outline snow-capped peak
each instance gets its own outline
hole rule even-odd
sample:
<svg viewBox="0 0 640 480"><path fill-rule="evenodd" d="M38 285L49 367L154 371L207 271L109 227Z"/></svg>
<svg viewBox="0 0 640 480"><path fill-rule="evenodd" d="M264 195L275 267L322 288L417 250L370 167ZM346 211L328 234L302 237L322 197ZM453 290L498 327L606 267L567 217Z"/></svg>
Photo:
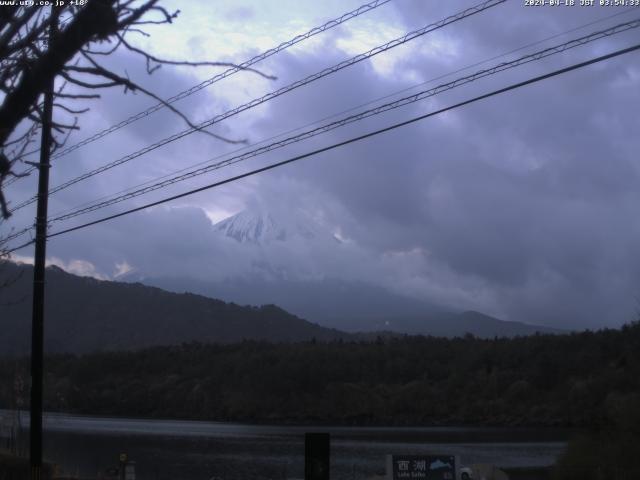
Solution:
<svg viewBox="0 0 640 480"><path fill-rule="evenodd" d="M217 223L214 227L217 231L242 243L247 242L261 244L266 244L276 241L286 241L296 237L310 240L316 238L321 228L315 221L302 212L288 212L284 214L277 215L271 212L256 210L245 210Z"/></svg>

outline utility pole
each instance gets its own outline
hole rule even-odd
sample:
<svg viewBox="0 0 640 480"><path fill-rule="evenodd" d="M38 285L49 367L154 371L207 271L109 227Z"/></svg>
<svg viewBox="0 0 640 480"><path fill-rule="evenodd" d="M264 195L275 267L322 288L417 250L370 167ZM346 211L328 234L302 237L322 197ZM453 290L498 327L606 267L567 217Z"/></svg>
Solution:
<svg viewBox="0 0 640 480"><path fill-rule="evenodd" d="M32 322L31 383L30 418L30 454L31 480L41 480L42 472L42 450L43 374L44 318L45 266L47 230L50 153L52 142L52 133L51 129L53 108L54 82L54 76L44 93L39 171L35 245ZM54 42L57 25L57 8L52 5L48 50L55 48Z"/></svg>

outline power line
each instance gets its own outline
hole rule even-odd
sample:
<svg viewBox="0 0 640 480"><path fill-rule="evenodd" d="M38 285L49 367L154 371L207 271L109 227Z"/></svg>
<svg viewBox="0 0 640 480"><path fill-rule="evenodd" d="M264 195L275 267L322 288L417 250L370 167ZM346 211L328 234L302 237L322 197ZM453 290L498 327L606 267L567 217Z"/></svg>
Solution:
<svg viewBox="0 0 640 480"><path fill-rule="evenodd" d="M51 238L82 229L149 208L229 183L319 154L387 132L466 105L535 83L578 69L623 55L640 49L640 43L636 45L622 49L538 76L493 91L417 117L380 129L297 156L232 177L172 196L93 221L63 230L49 234L46 238ZM29 242L6 252L11 253L34 242Z"/></svg>
<svg viewBox="0 0 640 480"><path fill-rule="evenodd" d="M187 97L213 84L238 72L243 71L256 64L272 56L307 39L344 23L354 18L377 8L392 0L375 0L357 8L308 31L278 45L238 65L228 69L202 82L167 99L166 103L171 104ZM128 118L54 154L51 159L55 159L65 156L71 152L152 114L167 105L163 103L158 103ZM17 157L22 158L38 152L38 150L34 150ZM36 168L32 167L25 171L26 174L31 172ZM71 21L69 17L65 22ZM11 181L17 181L15 177ZM5 184L9 186L12 182Z"/></svg>
<svg viewBox="0 0 640 480"><path fill-rule="evenodd" d="M330 123L232 157L220 162L200 168L125 194L81 208L72 211L52 218L51 223L62 221L116 204L194 177L199 176L248 159L313 137L364 119L426 99L441 93L503 71L546 58L600 39L640 27L640 18L605 30L593 33L519 58L508 62L504 62L492 67L452 81L344 118Z"/></svg>
<svg viewBox="0 0 640 480"><path fill-rule="evenodd" d="M199 162L172 172L124 189L81 204L73 208L69 208L53 215L59 216L98 202L112 198L181 173L193 168L208 164L225 156L232 155L252 147L256 147L271 141L302 130L359 109L396 96L453 75L514 53L585 28L628 13L638 8L629 8L629 9L609 15L550 36L474 63L409 87L405 88L353 107L330 115L306 124L267 138L249 145L241 147L225 154L219 155L211 159Z"/></svg>
<svg viewBox="0 0 640 480"><path fill-rule="evenodd" d="M329 67L263 96L214 117L200 124L195 128L189 128L152 144L139 150L72 179L51 189L50 194L54 194L79 182L137 158L145 154L195 132L201 130L273 99L291 91L348 67L429 33L505 2L507 0L487 0L474 6L419 29L374 48L365 53L357 55L336 65ZM36 201L38 197L34 196L13 208L12 213Z"/></svg>
<svg viewBox="0 0 640 480"><path fill-rule="evenodd" d="M640 27L640 18L631 21L619 24L604 30L593 32L589 34L518 58L511 61L501 63L494 66L414 94L341 119L322 126L232 157L212 165L206 166L169 179L110 198L104 201L97 200L76 208L62 212L52 218L50 222L62 221L112 205L165 187L248 159L312 137L363 119L372 116L422 100L440 93L488 76L525 64L542 59L591 42L636 28ZM27 227L1 240L0 244L5 243L30 231L32 227ZM200 164L211 163L214 159Z"/></svg>
<svg viewBox="0 0 640 480"><path fill-rule="evenodd" d="M33 226L29 226L0 239L0 246L7 243L12 240L21 236L29 232L34 228Z"/></svg>
<svg viewBox="0 0 640 480"><path fill-rule="evenodd" d="M337 116L363 107L384 99L388 98L413 89L419 86L434 82L438 80L483 64L496 59L504 57L508 55L545 42L587 27L628 13L634 10L638 10L636 6L631 8L627 9L575 27L557 34L544 38L517 48L472 64L426 81L405 89L400 90L388 95L383 96L371 101L329 116L306 125L269 138L257 143L253 144L249 146L254 146L269 140L282 136L323 121ZM193 167L210 162L206 161L179 170L173 173L178 173ZM5 187L20 179L17 177L13 177L5 182ZM170 175L169 174L139 185L140 186ZM22 155L22 157L28 155L38 152L35 150ZM242 147L231 153L234 153L248 147ZM30 173L35 168L31 167L26 173ZM123 193L131 188L120 191L116 193ZM69 18L60 23L66 23L71 19ZM101 199L110 197L109 196L101 197ZM361 9L366 5L362 5ZM319 29L323 27L315 27ZM189 90L182 92L181 93L187 92ZM358 10L354 10L355 13Z"/></svg>

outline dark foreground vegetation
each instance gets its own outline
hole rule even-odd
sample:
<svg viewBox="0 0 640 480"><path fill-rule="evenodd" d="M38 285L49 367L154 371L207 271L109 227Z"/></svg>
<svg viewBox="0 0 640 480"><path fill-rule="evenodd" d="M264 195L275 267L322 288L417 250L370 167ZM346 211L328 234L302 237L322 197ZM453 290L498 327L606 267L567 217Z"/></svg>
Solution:
<svg viewBox="0 0 640 480"><path fill-rule="evenodd" d="M62 354L46 358L45 410L89 414L162 418L187 418L219 421L410 425L474 425L574 427L585 432L569 444L566 454L557 462L556 479L640 478L640 470L635 463L640 457L640 323L634 323L619 330L487 340L470 337L447 339L425 337L381 338L373 342L314 342L279 344L249 341L230 345L185 344L171 347L156 347L134 352L97 353L81 356ZM0 408L15 406L15 374L28 378L27 360L0 359Z"/></svg>
<svg viewBox="0 0 640 480"><path fill-rule="evenodd" d="M640 416L640 362L640 323L615 330L559 335L542 335L512 339L481 340L470 337L451 339L410 337L363 342L277 344L246 342L230 345L206 345L193 343L172 347L156 347L134 352L97 353L81 356L56 354L46 359L45 409L53 411L107 415L261 422L326 422L350 424L386 424L405 425L462 424L590 427L609 424L612 416ZM14 404L14 376L17 371L27 376L27 360L0 359L0 406L9 407Z"/></svg>

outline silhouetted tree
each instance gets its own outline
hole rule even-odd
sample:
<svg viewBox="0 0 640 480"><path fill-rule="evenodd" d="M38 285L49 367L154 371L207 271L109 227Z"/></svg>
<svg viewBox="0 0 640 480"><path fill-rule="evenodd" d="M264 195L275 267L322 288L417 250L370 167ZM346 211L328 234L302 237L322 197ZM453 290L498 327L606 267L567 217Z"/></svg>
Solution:
<svg viewBox="0 0 640 480"><path fill-rule="evenodd" d="M52 125L54 132L52 150L62 147L71 131L78 129L78 116L88 110L85 103L100 96L98 90L122 86L126 91L141 92L164 104L183 119L189 126L195 127L186 116L145 87L103 65L103 59L123 49L136 54L146 63L148 75L163 65L216 66L236 66L225 62L194 62L169 60L156 57L134 46L129 39L131 35L149 36L143 29L151 26L172 23L180 11L171 12L162 6L160 0L87 0L78 5L69 2L58 7L20 6L0 6L0 87L3 97L0 106L0 154L5 160L0 179L0 201L2 205L2 215L6 220L10 215L2 191L2 181L14 171L15 163L23 157L28 146L34 141L42 123L43 110L42 95L52 79L59 79L55 87L54 106L63 119L55 118ZM206 132L214 137L235 143L231 140Z"/></svg>

